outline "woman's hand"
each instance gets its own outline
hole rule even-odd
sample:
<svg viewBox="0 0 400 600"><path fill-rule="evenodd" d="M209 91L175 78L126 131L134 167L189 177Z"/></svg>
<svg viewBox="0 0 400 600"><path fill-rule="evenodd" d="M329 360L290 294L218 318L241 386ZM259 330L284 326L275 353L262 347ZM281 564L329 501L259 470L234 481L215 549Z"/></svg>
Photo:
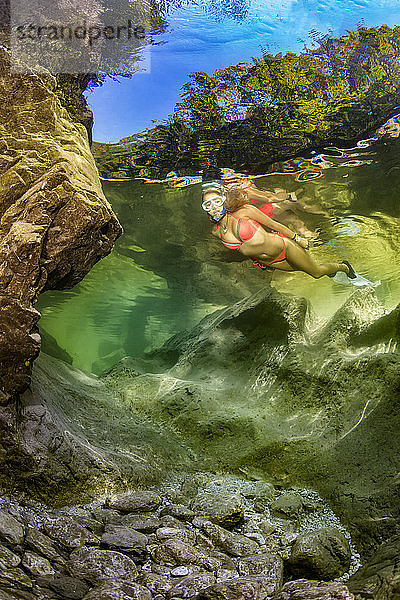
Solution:
<svg viewBox="0 0 400 600"><path fill-rule="evenodd" d="M307 249L309 248L309 242L306 238L300 237L299 237L297 241L297 242L302 248Z"/></svg>

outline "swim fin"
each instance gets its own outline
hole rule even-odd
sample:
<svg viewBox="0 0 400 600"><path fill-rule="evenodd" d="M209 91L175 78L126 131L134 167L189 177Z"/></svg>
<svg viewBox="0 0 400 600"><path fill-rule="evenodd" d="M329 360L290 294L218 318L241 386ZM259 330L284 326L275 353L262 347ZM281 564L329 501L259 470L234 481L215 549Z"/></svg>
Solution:
<svg viewBox="0 0 400 600"><path fill-rule="evenodd" d="M339 271L332 277L332 280L339 284L346 285L352 285L356 287L364 287L368 286L373 287L377 287L381 282L379 281L374 283L360 275L352 269L352 273L353 277L348 276L345 272Z"/></svg>

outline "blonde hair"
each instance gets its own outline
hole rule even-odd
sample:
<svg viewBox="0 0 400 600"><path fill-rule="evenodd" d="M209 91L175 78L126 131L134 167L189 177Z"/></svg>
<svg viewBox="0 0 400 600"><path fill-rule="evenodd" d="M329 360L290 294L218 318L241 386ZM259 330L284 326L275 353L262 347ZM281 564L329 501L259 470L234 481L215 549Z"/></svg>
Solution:
<svg viewBox="0 0 400 600"><path fill-rule="evenodd" d="M225 203L226 209L230 212L234 212L249 202L247 195L245 191L240 184L234 184L229 187L229 189L225 189L226 198Z"/></svg>

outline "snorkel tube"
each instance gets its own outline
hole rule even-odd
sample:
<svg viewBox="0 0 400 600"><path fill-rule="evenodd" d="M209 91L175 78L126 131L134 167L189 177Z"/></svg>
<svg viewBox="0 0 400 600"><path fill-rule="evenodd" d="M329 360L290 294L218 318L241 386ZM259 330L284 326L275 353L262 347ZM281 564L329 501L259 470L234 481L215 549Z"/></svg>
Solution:
<svg viewBox="0 0 400 600"><path fill-rule="evenodd" d="M211 217L211 218L213 221L218 223L223 218L227 211L225 205L224 205L221 212L219 217Z"/></svg>

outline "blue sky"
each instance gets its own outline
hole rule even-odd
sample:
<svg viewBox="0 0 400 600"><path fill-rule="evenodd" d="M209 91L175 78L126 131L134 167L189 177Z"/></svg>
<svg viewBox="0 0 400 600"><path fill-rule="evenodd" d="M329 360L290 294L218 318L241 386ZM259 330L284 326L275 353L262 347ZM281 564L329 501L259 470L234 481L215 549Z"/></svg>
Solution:
<svg viewBox="0 0 400 600"><path fill-rule="evenodd" d="M301 51L306 40L309 47L312 41L308 34L313 30L324 34L330 31L335 38L356 27L360 23L366 26L378 26L384 23L392 27L400 23L400 0L248 0L249 10L246 18L240 22L229 17L219 18L208 10L207 5L183 7L170 15L168 31L159 39L167 43L151 47L147 54L148 71L136 74L130 79L121 78L120 82L109 80L102 86L86 94L89 105L93 111L95 120L93 134L94 140L102 142L115 141L154 125L153 120L161 120L173 112L175 105L180 99L180 89L188 79L188 74L197 71L213 72L217 69L243 61L250 61L252 56L260 56L262 47L268 47L270 52Z"/></svg>

